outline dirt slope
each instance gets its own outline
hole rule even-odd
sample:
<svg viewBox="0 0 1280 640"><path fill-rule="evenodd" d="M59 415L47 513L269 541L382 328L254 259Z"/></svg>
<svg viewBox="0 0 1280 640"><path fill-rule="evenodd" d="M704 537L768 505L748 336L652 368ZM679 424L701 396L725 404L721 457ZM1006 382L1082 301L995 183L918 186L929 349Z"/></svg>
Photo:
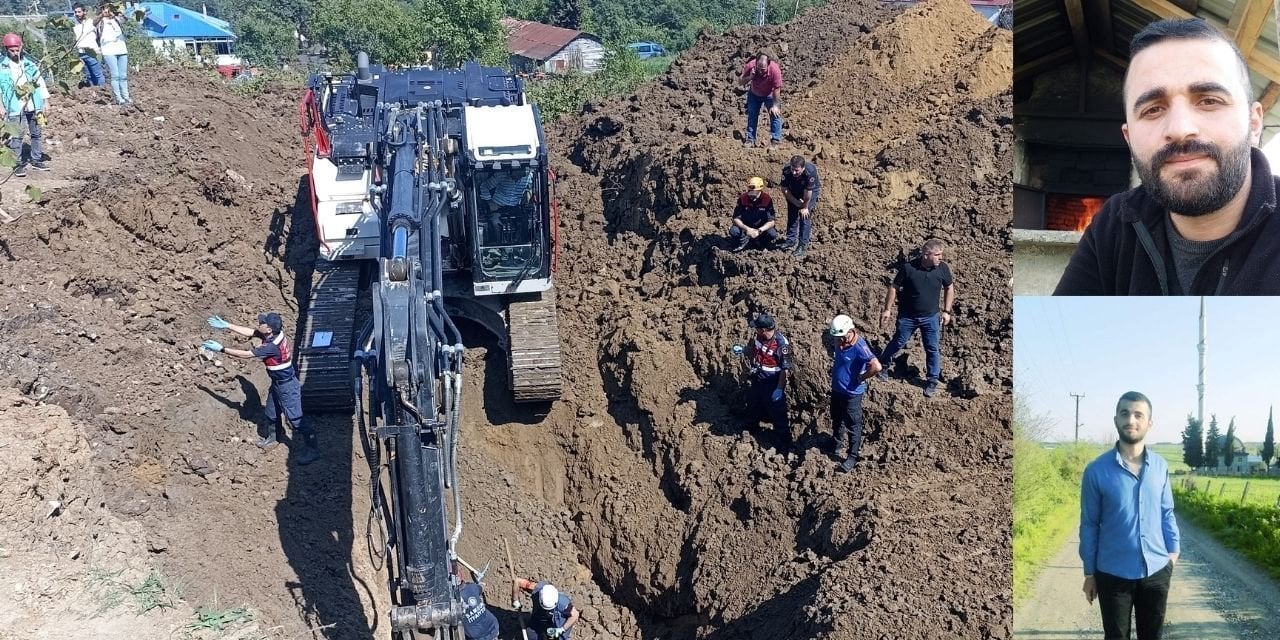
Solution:
<svg viewBox="0 0 1280 640"><path fill-rule="evenodd" d="M504 535L512 542L520 573L554 580L584 608L583 637L1008 637L1011 621L1009 529L1010 247L1007 234L1011 143L1008 33L991 30L959 1L938 0L900 17L872 1L838 2L788 25L705 38L659 81L550 130L561 199L560 299L568 392L544 417L503 399L503 356L478 341L469 361L462 467L466 524L462 552L473 563L498 557ZM260 611L261 627L278 637L385 637L385 588L365 547L368 470L347 417L320 421L327 464L298 468L285 447L264 455L248 444L267 381L258 366L203 360L193 347L211 334L203 320L211 312L242 320L262 309L277 309L293 322L310 280L313 245L296 126L297 85L244 98L193 72L151 71L136 78L141 112L119 113L95 93L59 98L49 117L55 171L0 185L8 223L0 227L0 386L67 410L91 448L65 468L93 467L93 488L70 484L67 503L92 494L144 547L147 564L184 580L191 603L245 603ZM920 396L918 343L898 366L908 377L873 385L866 404L868 464L851 475L838 474L826 454L825 357L819 338L829 316L849 312L878 349L887 337L870 326L881 305L887 266L930 234L946 238L959 292L956 325L943 335L945 391L930 401ZM809 257L719 253L730 203L745 175L758 174L775 184L782 162L795 151L816 156L825 183ZM728 354L755 308L773 312L798 348L792 417L805 449L780 456L769 433L744 428L739 370ZM787 73L787 140L780 151L744 150L733 136L742 119L730 79L748 51L774 45ZM99 513L76 507L55 521L69 532L101 528ZM5 513L37 514L46 493L6 496ZM26 182L46 186L48 201L38 206L20 202ZM497 559L490 601L502 603L505 570ZM516 619L497 604L506 630Z"/></svg>

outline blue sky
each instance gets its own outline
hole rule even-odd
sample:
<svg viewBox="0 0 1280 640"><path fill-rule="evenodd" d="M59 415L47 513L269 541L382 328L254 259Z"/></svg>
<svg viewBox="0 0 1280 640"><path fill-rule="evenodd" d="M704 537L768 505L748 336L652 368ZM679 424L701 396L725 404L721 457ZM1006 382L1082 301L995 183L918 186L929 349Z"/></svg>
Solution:
<svg viewBox="0 0 1280 640"><path fill-rule="evenodd" d="M1080 402L1080 439L1107 442L1115 440L1112 418L1116 399L1127 390L1138 390L1152 399L1155 424L1148 442L1178 442L1188 415L1197 411L1198 333L1199 297L1150 298L1144 297L1086 298L1016 297L1014 308L1015 392L1033 415L1044 417L1045 440L1070 440L1073 436L1075 400L1069 393L1084 394ZM1210 416L1216 414L1223 434L1232 415L1236 418L1237 437L1247 442L1263 441L1270 404L1280 404L1280 306L1280 298L1210 298L1205 298L1207 340L1205 408L1206 430Z"/></svg>

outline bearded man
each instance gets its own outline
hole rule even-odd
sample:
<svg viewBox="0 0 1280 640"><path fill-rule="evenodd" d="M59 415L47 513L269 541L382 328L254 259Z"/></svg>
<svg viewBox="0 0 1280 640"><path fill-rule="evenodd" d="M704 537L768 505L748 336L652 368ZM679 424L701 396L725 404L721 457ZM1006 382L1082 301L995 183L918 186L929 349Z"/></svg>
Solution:
<svg viewBox="0 0 1280 640"><path fill-rule="evenodd" d="M1143 185L1110 198L1084 233L1054 293L1058 295L1280 295L1280 216L1275 212L1278 182L1258 146L1262 134L1263 109L1254 99L1246 64L1232 41L1203 19L1163 20L1148 25L1134 36L1123 89L1126 118L1122 130Z"/></svg>

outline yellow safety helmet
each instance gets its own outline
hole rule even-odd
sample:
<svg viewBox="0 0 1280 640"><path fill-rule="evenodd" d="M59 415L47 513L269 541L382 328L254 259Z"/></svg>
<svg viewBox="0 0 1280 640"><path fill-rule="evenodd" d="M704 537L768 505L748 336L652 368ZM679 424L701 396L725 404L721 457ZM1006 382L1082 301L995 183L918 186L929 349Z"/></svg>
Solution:
<svg viewBox="0 0 1280 640"><path fill-rule="evenodd" d="M748 191L762 191L765 187L765 181L760 177L751 177L747 182Z"/></svg>

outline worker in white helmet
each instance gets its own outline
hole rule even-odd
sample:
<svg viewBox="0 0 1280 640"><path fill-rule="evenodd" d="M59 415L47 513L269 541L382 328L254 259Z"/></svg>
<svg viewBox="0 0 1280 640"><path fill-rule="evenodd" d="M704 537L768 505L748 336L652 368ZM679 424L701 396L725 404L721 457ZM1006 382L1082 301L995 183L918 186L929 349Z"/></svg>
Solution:
<svg viewBox="0 0 1280 640"><path fill-rule="evenodd" d="M853 470L857 465L862 436L862 400L866 390L866 381L875 376L881 369L881 364L871 351L866 341L857 331L851 316L840 314L831 320L829 332L836 340L832 350L832 367L831 416L836 443L835 452L838 457L848 439L848 454L841 467L846 472Z"/></svg>
<svg viewBox="0 0 1280 640"><path fill-rule="evenodd" d="M513 592L518 593L516 589L530 595L533 601L525 633L525 640L569 640L571 629L579 619L579 611L573 605L569 597L559 592L557 588L548 582L527 580L522 578L514 578ZM521 600L517 599L512 604L518 611L522 606Z"/></svg>

